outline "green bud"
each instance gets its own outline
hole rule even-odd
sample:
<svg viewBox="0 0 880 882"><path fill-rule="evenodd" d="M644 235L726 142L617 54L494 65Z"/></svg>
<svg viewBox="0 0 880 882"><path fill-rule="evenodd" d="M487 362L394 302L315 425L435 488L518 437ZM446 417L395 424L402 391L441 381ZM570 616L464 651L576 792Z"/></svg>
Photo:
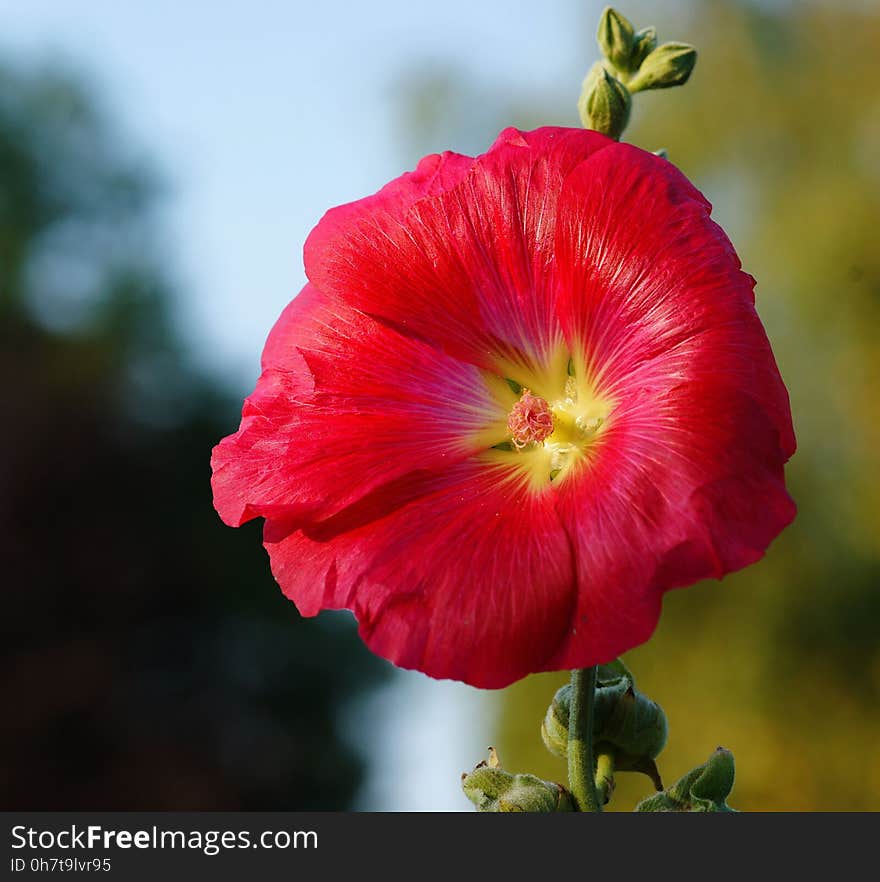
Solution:
<svg viewBox="0 0 880 882"><path fill-rule="evenodd" d="M647 27L636 32L634 36L629 62L629 71L637 71L647 56L656 48L657 42L657 36L655 27Z"/></svg>
<svg viewBox="0 0 880 882"><path fill-rule="evenodd" d="M726 804L726 799L732 790L735 776L734 756L729 750L719 747L704 764L690 771L672 786L665 791L647 798L636 807L636 812L732 812L737 811Z"/></svg>
<svg viewBox="0 0 880 882"><path fill-rule="evenodd" d="M662 789L662 784L654 761L666 744L668 733L667 719L661 707L635 689L632 676L620 659L607 665L599 666L595 696L593 737L596 753L606 752L613 757L616 770L640 772L649 776L658 790ZM557 691L542 723L541 732L545 745L551 753L564 758L567 754L571 693L570 684L566 684Z"/></svg>
<svg viewBox="0 0 880 882"><path fill-rule="evenodd" d="M546 714L541 726L541 735L545 745L552 754L563 758L567 757L567 749L569 729L570 685L568 684L557 691Z"/></svg>
<svg viewBox="0 0 880 882"><path fill-rule="evenodd" d="M665 43L649 53L642 63L637 73L627 85L632 93L652 89L667 88L684 84L690 76L696 62L697 54L693 46L681 43Z"/></svg>
<svg viewBox="0 0 880 882"><path fill-rule="evenodd" d="M632 24L622 15L611 7L606 7L601 16L597 36L600 49L609 62L619 71L628 71L633 47L634 31Z"/></svg>
<svg viewBox="0 0 880 882"><path fill-rule="evenodd" d="M569 792L559 784L545 781L529 774L512 774L500 768L481 763L472 772L462 775L462 789L469 800L473 802L479 812L519 812L550 813L560 811L575 811Z"/></svg>
<svg viewBox="0 0 880 882"><path fill-rule="evenodd" d="M695 806L699 806L701 811L712 812L727 812L736 811L726 805L726 799L730 794L733 788L735 779L735 764L732 752L719 746L706 763L701 774L691 787L691 798Z"/></svg>
<svg viewBox="0 0 880 882"><path fill-rule="evenodd" d="M631 103L629 91L619 80L609 74L601 62L597 62L585 78L578 106L579 113L584 126L618 140L624 130L629 119Z"/></svg>
<svg viewBox="0 0 880 882"><path fill-rule="evenodd" d="M635 690L629 678L623 678L617 682L597 689L596 694L595 714L596 718L595 742L606 742L614 746L616 767L620 771L639 770L631 767L641 765L640 759L654 760L665 746L668 735L668 727L665 714L659 705Z"/></svg>

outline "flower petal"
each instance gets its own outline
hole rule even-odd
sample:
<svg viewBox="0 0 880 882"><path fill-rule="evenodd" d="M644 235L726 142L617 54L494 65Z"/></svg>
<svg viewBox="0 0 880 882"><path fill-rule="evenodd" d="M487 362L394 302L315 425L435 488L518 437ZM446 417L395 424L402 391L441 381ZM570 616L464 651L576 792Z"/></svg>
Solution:
<svg viewBox="0 0 880 882"><path fill-rule="evenodd" d="M558 488L557 508L571 538L577 562L579 601L572 632L553 661L554 667L580 667L605 662L649 638L657 622L662 592L710 577L717 578L757 561L774 537L794 518L795 508L785 489L778 432L761 407L741 390L707 382L678 384L615 415L590 466Z"/></svg>
<svg viewBox="0 0 880 882"><path fill-rule="evenodd" d="M326 518L374 489L411 471L441 469L487 446L487 426L502 424L506 413L477 368L453 359L366 316L308 286L285 311L270 336L264 354L265 369L244 408L241 428L216 446L212 460L215 506L227 524L236 525L257 516L306 516L310 513Z"/></svg>
<svg viewBox="0 0 880 882"><path fill-rule="evenodd" d="M559 313L570 346L581 353L598 394L615 403L589 466L559 487L558 509L573 542L578 563L579 605L573 632L554 661L561 667L578 667L608 660L648 638L656 625L663 591L709 577L718 577L754 562L794 516L795 508L784 487L783 466L795 447L787 394L754 307L753 279L741 271L739 260L722 230L709 219L710 205L670 163L627 145L615 145L580 164L568 177L559 207L556 254L560 269Z"/></svg>
<svg viewBox="0 0 880 882"><path fill-rule="evenodd" d="M786 460L795 450L789 402L765 333L754 309L753 278L742 272L735 251L722 230L709 218L710 204L670 162L626 144L616 144L579 165L568 178L559 207L556 256L560 270L559 314L571 347L583 349L599 394L614 400L648 382L648 376L674 383L714 376L754 397L775 423Z"/></svg>
<svg viewBox="0 0 880 882"><path fill-rule="evenodd" d="M366 499L332 519L277 539L268 521L266 541L276 579L304 615L313 615L323 608L349 608L357 617L363 639L373 651L404 668L414 668L439 678L452 678L485 688L500 688L531 672L544 669L567 632L574 604L573 565L568 540L555 513L551 491L535 495L500 470L472 459L422 483L416 499L377 521L373 500ZM384 488L381 494L395 495L398 488ZM410 487L400 491L403 498L414 495Z"/></svg>
<svg viewBox="0 0 880 882"><path fill-rule="evenodd" d="M564 178L578 163L613 143L597 133L573 129L547 128L528 133L507 129L486 154L475 159L467 172L448 177L448 185L426 199L395 204L382 193L348 207L344 215L319 224L305 246L306 271L311 281L323 290L332 291L359 309L462 359L492 370L501 362L525 365L546 359L563 339L555 310L554 227L557 201Z"/></svg>

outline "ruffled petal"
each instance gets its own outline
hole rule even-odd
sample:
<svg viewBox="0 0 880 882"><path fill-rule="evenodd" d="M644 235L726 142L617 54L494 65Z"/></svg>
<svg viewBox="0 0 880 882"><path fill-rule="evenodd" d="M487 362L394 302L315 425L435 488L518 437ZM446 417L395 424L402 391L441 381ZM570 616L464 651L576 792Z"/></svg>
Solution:
<svg viewBox="0 0 880 882"><path fill-rule="evenodd" d="M305 245L307 275L321 290L331 291L350 304L457 357L491 370L501 364L526 365L545 360L563 340L555 308L554 231L557 202L565 176L587 157L614 143L593 131L547 128L528 133L507 129L488 152L474 160L467 172L446 178L447 187L411 204L394 204L381 193L346 208L345 214L321 221Z"/></svg>
<svg viewBox="0 0 880 882"><path fill-rule="evenodd" d="M794 453L795 443L788 396L754 306L754 278L742 272L735 251L720 227L709 218L710 204L671 163L629 145L616 144L579 165L568 177L560 204L556 232L556 254L560 272L559 313L570 347L582 350L599 394L615 400L631 394L654 377L669 384L694 381L710 375L753 396L775 424L786 460Z"/></svg>
<svg viewBox="0 0 880 882"><path fill-rule="evenodd" d="M268 340L263 360L265 368L253 393L245 403L241 428L216 446L212 460L215 506L225 522L236 526L256 516L327 517L377 488L411 471L443 469L492 443L486 429L503 421L505 412L477 368L453 359L412 338L404 336L309 286L284 312Z"/></svg>
<svg viewBox="0 0 880 882"><path fill-rule="evenodd" d="M297 296L286 306L270 331L261 356L261 367L263 371L274 369L297 373L310 391L314 387L311 376L304 363L298 348L310 344L316 331L313 315L323 311L322 304L328 301L312 285L306 284Z"/></svg>
<svg viewBox="0 0 880 882"><path fill-rule="evenodd" d="M551 491L536 495L511 478L508 472L471 459L431 478L408 476L399 483L419 482L418 493L402 485L383 488L382 495L402 498L419 497L377 521L376 500L367 498L326 522L292 533L266 526L266 543L276 580L305 616L326 608L349 608L358 619L362 637L373 651L400 666L486 688L500 688L533 671L544 669L568 631L575 600L571 549L555 512Z"/></svg>
<svg viewBox="0 0 880 882"><path fill-rule="evenodd" d="M662 592L709 577L719 577L759 560L772 540L795 516L795 507L785 489L778 432L752 397L734 388L708 384L681 384L668 389L649 406L645 401L618 415L603 436L593 464L558 489L557 510L572 540L577 563L579 600L571 634L552 662L557 667L581 667L606 661L648 639L657 623Z"/></svg>
<svg viewBox="0 0 880 882"><path fill-rule="evenodd" d="M559 487L558 510L573 542L578 569L579 603L571 634L553 662L560 667L579 667L605 661L646 640L656 626L663 591L709 577L719 577L756 561L796 513L784 485L783 467L795 447L788 398L754 306L753 279L741 271L739 260L722 230L709 219L710 205L670 163L630 146L615 145L580 164L567 178L557 221L557 258L560 269L559 314L570 347L581 355L597 393L614 404L588 467Z"/></svg>

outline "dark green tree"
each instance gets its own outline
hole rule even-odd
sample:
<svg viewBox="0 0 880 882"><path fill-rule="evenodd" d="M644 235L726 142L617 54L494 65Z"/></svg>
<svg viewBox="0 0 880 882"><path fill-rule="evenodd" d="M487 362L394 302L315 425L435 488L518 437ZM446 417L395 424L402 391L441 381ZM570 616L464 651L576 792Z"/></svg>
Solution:
<svg viewBox="0 0 880 882"><path fill-rule="evenodd" d="M361 760L340 737L338 707L380 670L345 619L302 620L274 584L254 526L238 532L225 529L211 508L210 447L237 425L240 402L194 367L174 327L171 305L180 294L168 270L155 211L159 189L149 166L127 148L91 94L67 71L0 68L0 367L4 387L0 458L0 556L4 585L2 622L4 723L0 730L0 805L6 809L330 809L346 807L360 779Z"/></svg>

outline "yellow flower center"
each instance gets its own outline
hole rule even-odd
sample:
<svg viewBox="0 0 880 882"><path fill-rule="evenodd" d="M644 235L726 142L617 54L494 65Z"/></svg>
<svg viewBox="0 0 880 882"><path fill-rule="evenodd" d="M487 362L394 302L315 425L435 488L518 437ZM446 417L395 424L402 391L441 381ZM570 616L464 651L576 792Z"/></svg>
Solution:
<svg viewBox="0 0 880 882"><path fill-rule="evenodd" d="M480 437L495 442L481 455L485 462L511 470L511 476L526 481L536 492L546 488L549 482L557 485L587 465L595 454L602 433L615 404L597 394L583 359L574 357L561 348L544 368L538 371L514 364L499 365L505 379L486 376L498 403L508 411L504 425L494 421Z"/></svg>

